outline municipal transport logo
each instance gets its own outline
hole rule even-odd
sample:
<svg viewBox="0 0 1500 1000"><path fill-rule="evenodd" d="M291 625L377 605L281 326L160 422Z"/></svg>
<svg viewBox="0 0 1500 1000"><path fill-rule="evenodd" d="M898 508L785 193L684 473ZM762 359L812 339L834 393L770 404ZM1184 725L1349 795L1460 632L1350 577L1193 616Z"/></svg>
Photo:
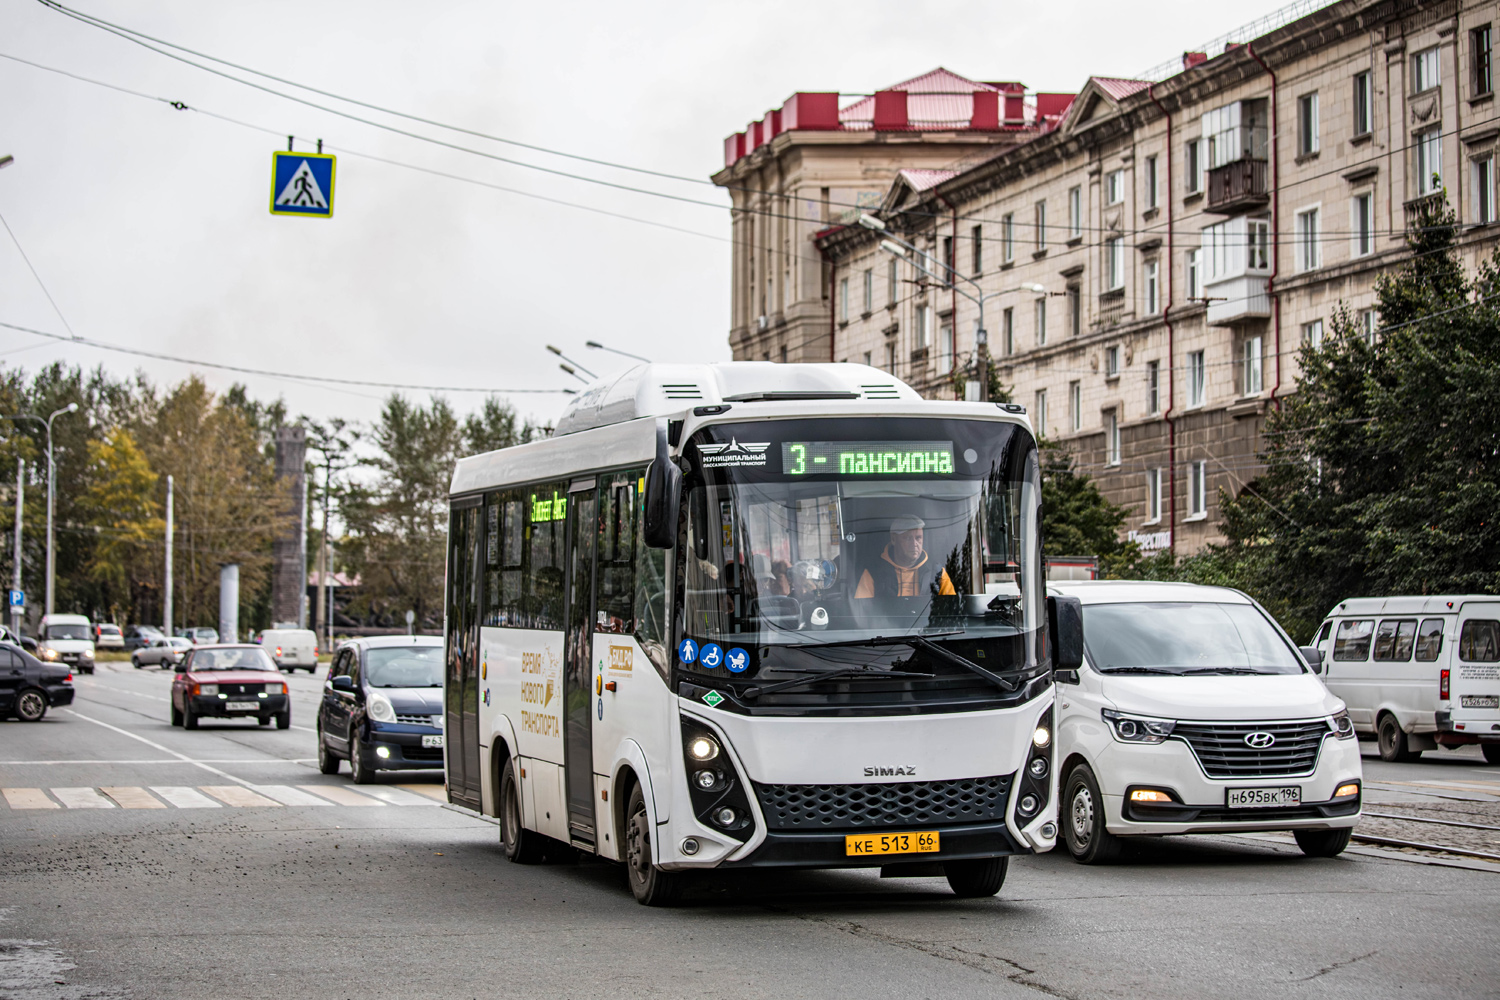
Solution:
<svg viewBox="0 0 1500 1000"><path fill-rule="evenodd" d="M740 443L733 437L729 443L706 443L697 445L702 467L715 468L745 466L764 466L767 461L767 453L771 442L747 443Z"/></svg>

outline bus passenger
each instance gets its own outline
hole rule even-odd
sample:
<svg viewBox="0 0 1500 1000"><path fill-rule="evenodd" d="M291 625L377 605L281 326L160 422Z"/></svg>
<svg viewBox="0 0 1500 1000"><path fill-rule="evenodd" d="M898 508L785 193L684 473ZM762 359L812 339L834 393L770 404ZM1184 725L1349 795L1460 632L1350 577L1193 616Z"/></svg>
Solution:
<svg viewBox="0 0 1500 1000"><path fill-rule="evenodd" d="M927 567L929 558L924 549L924 520L915 516L903 516L893 520L890 530L890 540L877 564L864 570L857 585L854 597L864 599L875 597L918 597L931 590L940 595L956 595L955 588L945 569L939 566L935 574Z"/></svg>

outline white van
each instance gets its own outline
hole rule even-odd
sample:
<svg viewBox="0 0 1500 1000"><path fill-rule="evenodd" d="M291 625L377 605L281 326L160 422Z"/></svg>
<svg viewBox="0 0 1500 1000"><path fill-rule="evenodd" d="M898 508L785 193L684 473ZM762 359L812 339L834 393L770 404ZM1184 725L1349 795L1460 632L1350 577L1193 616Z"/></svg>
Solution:
<svg viewBox="0 0 1500 1000"><path fill-rule="evenodd" d="M303 629L266 629L261 636L261 646L271 656L281 670L294 670L300 667L314 673L318 664L317 655L317 639L314 631Z"/></svg>
<svg viewBox="0 0 1500 1000"><path fill-rule="evenodd" d="M81 672L90 674L94 673L95 649L93 628L88 616L72 614L43 615L40 624L38 650L38 657L45 661L66 663Z"/></svg>
<svg viewBox="0 0 1500 1000"><path fill-rule="evenodd" d="M1327 688L1345 701L1357 732L1375 735L1383 761L1413 761L1425 750L1479 743L1489 764L1500 763L1500 597L1480 595L1350 598L1334 608L1319 629L1315 643L1322 652Z"/></svg>
<svg viewBox="0 0 1500 1000"><path fill-rule="evenodd" d="M1081 601L1085 649L1083 665L1076 671L1057 671L1059 808L1065 843L1076 861L1087 864L1108 861L1119 854L1124 836L1290 830L1306 855L1328 857L1343 851L1361 811L1362 768L1357 741L1342 703L1327 691L1310 666L1317 653L1300 649L1259 605L1238 590L1190 584L1102 581L1049 583L1049 592Z"/></svg>

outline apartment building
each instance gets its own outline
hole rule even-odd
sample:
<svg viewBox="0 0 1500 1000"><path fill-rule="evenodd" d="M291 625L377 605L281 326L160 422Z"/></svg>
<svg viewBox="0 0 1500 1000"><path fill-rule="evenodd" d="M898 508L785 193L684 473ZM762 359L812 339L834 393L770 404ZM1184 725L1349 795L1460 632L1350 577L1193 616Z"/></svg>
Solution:
<svg viewBox="0 0 1500 1000"><path fill-rule="evenodd" d="M1091 78L1058 119L983 162L899 170L868 222L829 226L813 242L826 259L832 287L864 289L856 307L836 302L830 357L884 367L934 397L954 398L976 374L981 309L986 353L1042 435L1068 448L1112 500L1130 508L1129 531L1146 548L1192 553L1218 538L1217 496L1253 489L1267 411L1296 388L1299 345L1319 341L1341 307L1375 337L1374 280L1405 257L1404 232L1423 205L1446 194L1464 224L1458 240L1470 263L1492 252L1496 241L1495 151L1500 125L1494 96L1492 50L1500 3L1343 0L1210 54L1189 52L1172 71L1137 80Z"/></svg>

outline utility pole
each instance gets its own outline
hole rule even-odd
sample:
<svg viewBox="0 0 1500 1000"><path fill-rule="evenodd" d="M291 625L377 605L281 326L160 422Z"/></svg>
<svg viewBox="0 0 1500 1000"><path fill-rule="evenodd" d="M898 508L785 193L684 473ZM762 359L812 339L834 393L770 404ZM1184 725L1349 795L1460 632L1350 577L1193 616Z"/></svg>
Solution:
<svg viewBox="0 0 1500 1000"><path fill-rule="evenodd" d="M325 649L332 654L332 643L331 639L333 604L333 590L329 576L331 560L331 551L328 537L330 516L331 494L332 456L331 451L325 451L325 478L323 504L322 531L320 542L320 585L325 591L327 599L321 602L320 615L324 619Z"/></svg>
<svg viewBox="0 0 1500 1000"><path fill-rule="evenodd" d="M332 555L330 533L331 507L333 496L333 474L359 466L359 462L350 458L353 445L358 439L358 432L348 429L346 422L337 418L330 420L326 425L302 418L307 430L307 447L323 455L324 465L322 532L318 555L318 585L317 589L318 613L321 619L325 650L332 652L332 625L334 597L331 575Z"/></svg>
<svg viewBox="0 0 1500 1000"><path fill-rule="evenodd" d="M163 632L169 639L172 634L173 606L173 546L174 524L174 479L170 473L167 477L167 486L165 512L165 564L163 598Z"/></svg>
<svg viewBox="0 0 1500 1000"><path fill-rule="evenodd" d="M13 590L22 591L22 568L23 552L22 539L25 461L18 458L18 467L16 483L15 510ZM13 632L18 638L21 633L21 621L23 609L17 606L11 606L11 623Z"/></svg>

